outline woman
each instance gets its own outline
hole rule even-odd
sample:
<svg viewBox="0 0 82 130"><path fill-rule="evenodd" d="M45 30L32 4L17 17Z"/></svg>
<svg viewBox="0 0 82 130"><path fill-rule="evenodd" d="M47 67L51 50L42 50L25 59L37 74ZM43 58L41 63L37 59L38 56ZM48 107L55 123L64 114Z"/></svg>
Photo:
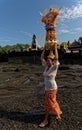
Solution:
<svg viewBox="0 0 82 130"><path fill-rule="evenodd" d="M57 72L59 64L58 59L58 58L57 43L56 45L55 43L55 55L49 55L47 59L47 61L45 61L44 56L45 48L44 48L42 53L41 56L41 61L43 66L45 66L45 70L43 74L44 75L45 87L45 105L46 109L45 113L45 117L43 121L39 126L41 127L45 127L48 123L48 117L50 110L56 115L57 119L61 119L61 116L60 116L62 113L60 109L59 105L56 100L57 89L57 85L55 79Z"/></svg>

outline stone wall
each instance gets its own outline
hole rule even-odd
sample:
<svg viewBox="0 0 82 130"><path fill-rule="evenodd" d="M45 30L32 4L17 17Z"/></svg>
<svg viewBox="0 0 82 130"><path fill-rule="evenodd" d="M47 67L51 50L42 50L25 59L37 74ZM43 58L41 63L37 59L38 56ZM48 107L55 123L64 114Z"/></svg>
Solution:
<svg viewBox="0 0 82 130"><path fill-rule="evenodd" d="M0 55L0 61L2 62L17 63L28 63L37 64L41 64L40 58L42 51L43 50L38 50L40 51L34 51L26 52L28 51L24 52L12 52L8 54L2 56L2 58ZM68 53L64 52L63 52L60 50L58 50L59 56L59 60L61 64L82 64L82 53L80 52L73 53L75 52ZM49 51L46 51L45 59L46 57L47 59L47 55L49 54Z"/></svg>

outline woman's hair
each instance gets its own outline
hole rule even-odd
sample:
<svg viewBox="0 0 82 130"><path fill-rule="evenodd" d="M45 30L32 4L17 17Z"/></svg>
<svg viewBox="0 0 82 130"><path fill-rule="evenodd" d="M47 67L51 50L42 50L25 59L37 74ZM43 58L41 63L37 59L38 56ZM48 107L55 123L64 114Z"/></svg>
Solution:
<svg viewBox="0 0 82 130"><path fill-rule="evenodd" d="M49 59L53 62L55 59L56 58L46 58Z"/></svg>
<svg viewBox="0 0 82 130"><path fill-rule="evenodd" d="M50 55L46 57L48 58L46 59L49 59L53 62L55 59L55 55Z"/></svg>

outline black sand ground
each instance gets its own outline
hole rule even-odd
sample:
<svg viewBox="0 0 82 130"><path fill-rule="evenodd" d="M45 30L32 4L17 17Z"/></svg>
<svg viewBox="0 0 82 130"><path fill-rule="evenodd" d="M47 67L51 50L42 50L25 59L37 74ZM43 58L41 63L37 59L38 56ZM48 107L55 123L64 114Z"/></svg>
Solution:
<svg viewBox="0 0 82 130"><path fill-rule="evenodd" d="M44 116L44 90L43 77L42 72L43 74L43 70L42 66L38 65L22 64L24 65L18 64L13 64L4 63L0 64L0 130L41 130L39 129L47 130L82 130L82 66L80 65L66 65L60 66L56 79L58 86L58 90L57 99L63 112L61 121L57 121L55 117L52 112L50 113L49 118L49 125L44 128L40 128L38 127L39 123L43 120Z"/></svg>

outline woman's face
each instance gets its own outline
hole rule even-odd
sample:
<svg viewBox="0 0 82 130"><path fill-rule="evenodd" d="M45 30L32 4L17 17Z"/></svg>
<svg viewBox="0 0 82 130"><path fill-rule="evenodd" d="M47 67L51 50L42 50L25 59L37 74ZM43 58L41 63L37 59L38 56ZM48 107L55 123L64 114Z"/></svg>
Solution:
<svg viewBox="0 0 82 130"><path fill-rule="evenodd" d="M50 68L53 64L53 61L52 60L48 58L47 61L48 68L49 66Z"/></svg>

